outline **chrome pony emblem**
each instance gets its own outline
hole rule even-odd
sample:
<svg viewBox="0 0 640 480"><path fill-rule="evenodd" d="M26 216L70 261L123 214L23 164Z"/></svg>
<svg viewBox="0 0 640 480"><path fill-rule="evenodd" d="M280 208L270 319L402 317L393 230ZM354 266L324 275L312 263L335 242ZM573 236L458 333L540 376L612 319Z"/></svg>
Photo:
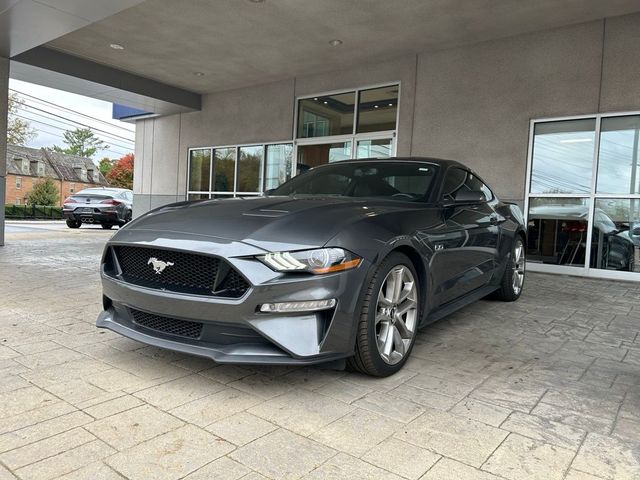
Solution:
<svg viewBox="0 0 640 480"><path fill-rule="evenodd" d="M160 260L159 260L155 257L151 257L148 261L147 265L151 264L156 274L161 274L167 267L172 266L175 264L172 262L167 262Z"/></svg>

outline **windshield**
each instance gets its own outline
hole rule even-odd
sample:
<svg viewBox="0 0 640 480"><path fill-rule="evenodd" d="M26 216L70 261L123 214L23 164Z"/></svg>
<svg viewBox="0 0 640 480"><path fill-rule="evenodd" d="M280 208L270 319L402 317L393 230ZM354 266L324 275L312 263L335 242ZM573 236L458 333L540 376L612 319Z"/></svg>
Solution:
<svg viewBox="0 0 640 480"><path fill-rule="evenodd" d="M433 186L433 181L437 169L437 165L425 163L405 163L398 161L387 162L336 164L313 169L292 179L268 194L276 196L319 196L372 197L408 201L425 201Z"/></svg>

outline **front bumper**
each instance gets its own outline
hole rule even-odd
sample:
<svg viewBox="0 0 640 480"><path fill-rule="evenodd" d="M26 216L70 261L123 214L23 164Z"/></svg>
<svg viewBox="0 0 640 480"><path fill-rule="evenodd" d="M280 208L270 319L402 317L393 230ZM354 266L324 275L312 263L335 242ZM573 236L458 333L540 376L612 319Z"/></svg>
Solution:
<svg viewBox="0 0 640 480"><path fill-rule="evenodd" d="M106 309L97 318L97 326L111 330L138 341L159 347L207 357L221 363L286 364L307 364L327 362L350 356L353 352L358 300L369 264L364 262L354 270L328 275L284 275L273 271L260 262L249 257L265 251L243 243L195 235L185 238L184 234L165 232L160 236L155 232L124 229L107 247L114 244L176 249L222 257L244 276L252 285L241 298L235 299L178 293L130 284L107 274L103 268L101 274ZM172 320L202 323L201 333L195 338L187 338L148 328L137 322L135 315L141 312ZM338 301L335 308L323 311L285 314L259 312L259 305L266 303L328 299L334 298Z"/></svg>

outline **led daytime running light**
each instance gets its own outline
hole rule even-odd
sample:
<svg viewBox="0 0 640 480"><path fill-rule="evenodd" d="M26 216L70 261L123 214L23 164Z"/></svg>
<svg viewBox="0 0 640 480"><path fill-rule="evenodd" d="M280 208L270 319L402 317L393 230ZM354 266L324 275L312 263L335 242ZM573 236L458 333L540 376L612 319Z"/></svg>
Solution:
<svg viewBox="0 0 640 480"><path fill-rule="evenodd" d="M336 303L337 303L335 299L329 299L325 300L315 300L295 302L270 303L262 304L260 307L260 311L264 313L275 313L300 312L317 311L329 309L335 307Z"/></svg>

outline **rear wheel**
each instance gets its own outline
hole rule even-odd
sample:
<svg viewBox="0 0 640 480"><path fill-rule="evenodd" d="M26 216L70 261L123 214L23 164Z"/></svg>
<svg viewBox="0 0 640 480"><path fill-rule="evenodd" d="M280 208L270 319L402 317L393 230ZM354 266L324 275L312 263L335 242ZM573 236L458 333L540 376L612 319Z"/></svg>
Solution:
<svg viewBox="0 0 640 480"><path fill-rule="evenodd" d="M113 224L109 223L101 223L101 227L106 230L111 229L113 226Z"/></svg>
<svg viewBox="0 0 640 480"><path fill-rule="evenodd" d="M70 218L66 220L66 223L69 228L76 229L80 227L82 223L82 222L77 220L71 219Z"/></svg>
<svg viewBox="0 0 640 480"><path fill-rule="evenodd" d="M351 369L370 375L382 377L392 375L401 369L413 348L419 319L419 288L416 271L411 262L404 254L392 253L382 263L374 275L365 295L361 308L361 313L356 338L355 355L348 360L348 364Z"/></svg>
<svg viewBox="0 0 640 480"><path fill-rule="evenodd" d="M496 292L496 297L501 300L506 301L515 301L521 296L525 278L525 249L522 237L517 236L513 242L512 253L511 257L506 267L501 283L500 287Z"/></svg>

